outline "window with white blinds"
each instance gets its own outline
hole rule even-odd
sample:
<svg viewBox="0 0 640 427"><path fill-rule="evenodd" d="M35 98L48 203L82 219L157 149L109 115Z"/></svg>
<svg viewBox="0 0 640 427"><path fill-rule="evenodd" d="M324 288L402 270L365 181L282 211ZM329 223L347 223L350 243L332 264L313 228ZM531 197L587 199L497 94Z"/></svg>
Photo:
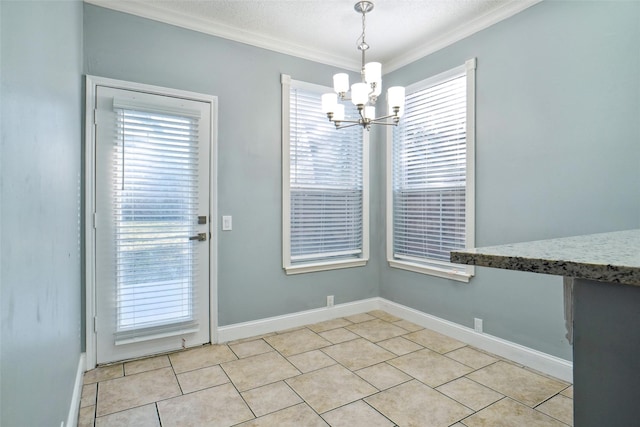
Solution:
<svg viewBox="0 0 640 427"><path fill-rule="evenodd" d="M198 117L147 111L118 106L118 102L114 99L114 109L117 115L116 126L113 192L114 207L116 264L116 340L124 341L142 334L170 332L175 329L197 329L195 310L193 281L198 272L193 242L188 239L196 233L198 209Z"/></svg>
<svg viewBox="0 0 640 427"><path fill-rule="evenodd" d="M473 169L473 117L470 121L468 116L473 115L473 94L473 85L468 64L408 88L404 114L398 127L391 131L389 193L388 197L390 220L388 256L391 266L467 281L470 273L466 266L449 263L450 252L473 244Z"/></svg>
<svg viewBox="0 0 640 427"><path fill-rule="evenodd" d="M288 274L362 265L368 258L368 192L366 186L366 171L367 152L361 127L337 130L321 111L321 94L327 92L327 88L288 80L283 77L283 213L284 267Z"/></svg>

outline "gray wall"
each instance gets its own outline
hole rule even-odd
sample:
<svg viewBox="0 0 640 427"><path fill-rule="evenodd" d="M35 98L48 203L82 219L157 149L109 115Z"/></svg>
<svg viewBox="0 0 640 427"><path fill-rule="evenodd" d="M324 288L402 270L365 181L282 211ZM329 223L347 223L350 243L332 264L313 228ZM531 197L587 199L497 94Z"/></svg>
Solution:
<svg viewBox="0 0 640 427"><path fill-rule="evenodd" d="M58 426L67 418L81 350L80 219L81 125L81 77L82 7L80 2L46 2L1 1L1 136L1 263L1 390L0 423L4 426Z"/></svg>
<svg viewBox="0 0 640 427"><path fill-rule="evenodd" d="M392 73L385 80L385 85L398 84L406 85L463 63L468 58L477 57L476 150L476 247L640 227L640 45L640 2L553 2L545 1L479 33ZM561 278L548 276L479 268L469 285L393 269L382 263L380 296L473 328L473 317L484 318L484 332L570 360L571 349L564 339Z"/></svg>
<svg viewBox="0 0 640 427"><path fill-rule="evenodd" d="M335 304L379 296L379 281L376 267L372 266L290 276L286 276L282 268L281 185L281 73L290 74L294 79L329 85L334 68L122 13L84 4L84 69L87 74L200 92L217 96L219 104L218 151L218 214L233 216L233 231L219 233L219 269L218 273L219 325L225 325L326 306L326 295L335 295Z"/></svg>

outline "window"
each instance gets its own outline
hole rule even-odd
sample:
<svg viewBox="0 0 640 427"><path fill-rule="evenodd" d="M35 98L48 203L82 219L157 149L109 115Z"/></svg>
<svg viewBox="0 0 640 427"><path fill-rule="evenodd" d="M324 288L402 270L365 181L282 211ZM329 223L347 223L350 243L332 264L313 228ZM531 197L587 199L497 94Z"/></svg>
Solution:
<svg viewBox="0 0 640 427"><path fill-rule="evenodd" d="M282 75L283 135L283 266L287 274L292 274L365 265L368 259L368 137L359 126L339 130L321 113L321 95L332 89L293 80L288 75Z"/></svg>
<svg viewBox="0 0 640 427"><path fill-rule="evenodd" d="M387 184L387 256L390 266L467 282L473 274L473 267L454 264L449 262L450 251L474 246L474 125L475 59L470 59L464 65L408 87L404 114L398 126L389 130L387 149L388 169Z"/></svg>

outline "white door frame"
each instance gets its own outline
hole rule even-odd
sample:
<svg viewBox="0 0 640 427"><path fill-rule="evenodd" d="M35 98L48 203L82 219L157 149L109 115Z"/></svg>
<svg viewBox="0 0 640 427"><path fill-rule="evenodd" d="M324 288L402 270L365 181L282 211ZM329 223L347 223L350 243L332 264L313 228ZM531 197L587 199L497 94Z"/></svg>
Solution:
<svg viewBox="0 0 640 427"><path fill-rule="evenodd" d="M211 127L210 174L211 178L210 187L210 208L209 229L211 233L210 246L210 275L209 279L210 287L209 292L210 318L210 341L215 344L218 340L217 319L218 312L217 293L217 245L218 241L217 196L217 97L204 94L137 83L86 75L85 122L85 245L86 335L86 369L93 369L97 362L97 347L95 326L96 306L96 281L95 272L96 261L95 250L96 244L95 221L95 165L96 145L95 124L96 86L106 86L118 89L143 92L159 95L174 96L211 104Z"/></svg>

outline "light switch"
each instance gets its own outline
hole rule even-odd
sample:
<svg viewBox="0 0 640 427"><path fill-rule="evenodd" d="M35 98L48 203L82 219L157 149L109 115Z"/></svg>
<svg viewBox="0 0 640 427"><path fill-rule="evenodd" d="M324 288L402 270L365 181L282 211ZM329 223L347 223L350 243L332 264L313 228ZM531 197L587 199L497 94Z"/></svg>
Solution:
<svg viewBox="0 0 640 427"><path fill-rule="evenodd" d="M231 231L232 229L232 216L222 216L222 230L225 231Z"/></svg>

